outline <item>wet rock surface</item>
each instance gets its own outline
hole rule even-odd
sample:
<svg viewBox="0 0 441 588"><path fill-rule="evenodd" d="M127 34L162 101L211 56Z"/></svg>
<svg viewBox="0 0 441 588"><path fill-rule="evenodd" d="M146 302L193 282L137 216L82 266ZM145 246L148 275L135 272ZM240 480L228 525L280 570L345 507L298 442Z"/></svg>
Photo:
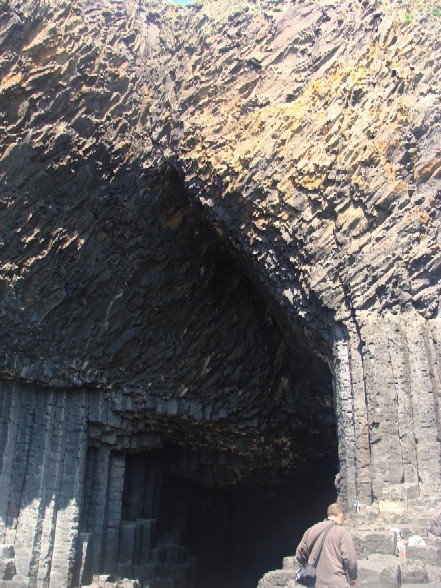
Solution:
<svg viewBox="0 0 441 588"><path fill-rule="evenodd" d="M439 202L440 186L440 12L436 3L263 1L211 0L189 7L153 1L120 0L92 2L10 0L0 3L0 395L0 541L4 546L2 581L54 587L141 581L157 588L254 587L266 569L275 569L316 514L304 517L306 499L335 499L334 474L340 499L350 511L360 507L369 520L423 520L428 509L438 507L440 484ZM388 582L418 583L426 575L418 564L382 566L371 558L365 568ZM366 530L381 554L386 524ZM435 566L439 547L430 546L414 561ZM214 530L202 532L204 516ZM363 521L355 518L354 528L362 533Z"/></svg>

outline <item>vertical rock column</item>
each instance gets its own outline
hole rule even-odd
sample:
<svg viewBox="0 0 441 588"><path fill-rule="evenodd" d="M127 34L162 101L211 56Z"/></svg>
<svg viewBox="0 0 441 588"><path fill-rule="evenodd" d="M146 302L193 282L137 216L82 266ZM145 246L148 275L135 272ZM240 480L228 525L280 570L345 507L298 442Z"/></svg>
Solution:
<svg viewBox="0 0 441 588"><path fill-rule="evenodd" d="M76 393L67 393L68 409L68 419L66 437L64 467L62 478L57 487L59 499L56 518L56 526L49 584L50 588L70 585L76 552L76 546L79 529L79 522L82 503L87 445L87 417L88 409L86 393L82 394Z"/></svg>
<svg viewBox="0 0 441 588"><path fill-rule="evenodd" d="M355 422L352 382L348 343L343 331L336 333L333 348L334 364L334 376L333 383L335 399L335 407L337 415L337 428L339 443L340 478L339 489L340 497L346 508L350 509L355 502L357 493L356 488L356 470L355 466L356 454L354 420Z"/></svg>
<svg viewBox="0 0 441 588"><path fill-rule="evenodd" d="M17 575L29 578L32 586L46 585L56 587L69 585L71 572L74 561L84 475L85 457L87 445L87 422L88 402L86 393L49 391L9 382L1 382L2 404L0 442L0 452L3 456L0 475L0 542L15 545L15 559Z"/></svg>
<svg viewBox="0 0 441 588"><path fill-rule="evenodd" d="M101 566L103 547L105 540L104 534L106 517L106 501L108 490L108 477L110 457L110 449L107 445L102 447L89 449L87 462L86 490L85 495L84 510L82 518L85 531L91 534L92 538L91 544L92 554L92 570L100 570Z"/></svg>
<svg viewBox="0 0 441 588"><path fill-rule="evenodd" d="M113 574L117 571L117 567L119 547L119 535L120 531L122 503L124 484L125 460L125 456L112 453L109 466L109 480L107 502L107 520L105 534L105 548L104 567L107 573Z"/></svg>
<svg viewBox="0 0 441 588"><path fill-rule="evenodd" d="M425 498L439 496L441 475L440 466L440 384L439 379L440 357L435 342L439 336L439 325L434 321L426 321L417 315L410 312L407 316L390 316L377 320L369 316L363 323L361 331L363 339L363 361L365 377L370 435L372 480L374 497L386 507L391 502L402 502L404 507L410 501L424 502Z"/></svg>
<svg viewBox="0 0 441 588"><path fill-rule="evenodd" d="M357 328L348 328L348 342L342 338L337 339L334 348L334 363L336 402L338 422L339 446L342 480L341 497L351 509L354 498L365 504L375 503L384 511L403 511L411 505L422 505L432 497L439 496L441 475L440 458L440 350L437 346L440 327L436 321L427 321L415 313L409 311L408 315L391 315L379 316L357 313Z"/></svg>
<svg viewBox="0 0 441 588"><path fill-rule="evenodd" d="M355 486L356 504L370 505L372 501L372 484L370 466L370 461L371 453L367 411L366 390L361 350L362 346L358 331L357 325L352 321L348 326L348 331L349 337L348 346L351 376L351 382L354 413L355 457L355 464L356 476L354 480Z"/></svg>

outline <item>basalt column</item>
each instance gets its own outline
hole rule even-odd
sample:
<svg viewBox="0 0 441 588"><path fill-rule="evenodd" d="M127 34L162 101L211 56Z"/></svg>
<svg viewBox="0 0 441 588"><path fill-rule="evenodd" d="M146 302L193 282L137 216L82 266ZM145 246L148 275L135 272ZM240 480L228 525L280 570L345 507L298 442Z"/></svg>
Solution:
<svg viewBox="0 0 441 588"><path fill-rule="evenodd" d="M78 392L62 393L58 391L48 392L34 386L2 381L0 385L1 401L0 542L12 546L15 552L15 568L13 576L17 581L29 579L32 586L71 586L71 572L75 556L78 525L82 502L87 441L87 420L89 401L87 394Z"/></svg>
<svg viewBox="0 0 441 588"><path fill-rule="evenodd" d="M153 586L165 579L174 586L192 587L229 585L253 587L266 569L277 567L281 556L291 548L295 523L307 524L310 515L334 498L335 449L327 435L334 432L333 421L326 417L317 431L329 441L325 445L309 431L289 431L282 417L267 430L230 423L210 406L184 401L165 402L159 398L94 391L48 390L34 385L2 382L1 489L2 543L12 547L15 555L12 579L34 586L72 587L90 585L100 575L136 579ZM320 423L312 419L310 424L315 430ZM311 511L305 514L305 504L310 504Z"/></svg>
<svg viewBox="0 0 441 588"><path fill-rule="evenodd" d="M339 449L341 472L347 479L342 494L347 500L348 507L357 503L364 505L374 504L382 511L404 512L419 505L430 504L440 491L440 384L439 325L435 322L426 322L412 312L405 317L388 316L378 317L359 315L359 330L349 326L347 340L337 340L335 346L335 379L339 433Z"/></svg>

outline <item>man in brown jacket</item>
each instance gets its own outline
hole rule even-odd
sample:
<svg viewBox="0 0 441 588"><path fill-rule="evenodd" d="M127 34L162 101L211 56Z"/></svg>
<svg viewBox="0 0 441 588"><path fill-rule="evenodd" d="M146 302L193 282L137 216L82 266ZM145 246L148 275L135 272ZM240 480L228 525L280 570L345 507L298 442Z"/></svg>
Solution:
<svg viewBox="0 0 441 588"><path fill-rule="evenodd" d="M309 528L305 533L296 551L296 557L300 564L305 565L308 561L312 550L314 556L322 538L319 536L330 524L335 523L326 536L316 569L316 588L345 588L356 585L357 575L357 563L355 550L351 534L343 525L345 517L344 511L340 504L330 504L327 511L328 517L323 521Z"/></svg>

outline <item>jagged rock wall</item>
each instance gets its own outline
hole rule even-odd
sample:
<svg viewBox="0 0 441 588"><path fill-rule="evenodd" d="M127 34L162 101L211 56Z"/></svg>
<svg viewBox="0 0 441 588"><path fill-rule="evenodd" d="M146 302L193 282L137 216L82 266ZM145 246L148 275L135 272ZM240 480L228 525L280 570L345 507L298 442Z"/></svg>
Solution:
<svg viewBox="0 0 441 588"><path fill-rule="evenodd" d="M2 379L2 530L6 542L15 542L18 573L55 586L68 585L73 566L87 465L87 445L122 451L157 447L152 438L183 440L196 447L207 439L226 453L210 460L227 467L202 469L199 479L237 482L272 470L301 470L314 456L332 459L336 418L339 465L339 497L352 509L357 501L383 511L415 509L438 500L440 492L439 202L440 184L440 15L436 3L354 2L208 1L201 7L186 8L155 2L31 2L13 0L1 3L0 314L1 325L0 360ZM91 415L82 403L91 394L101 395L112 416ZM77 459L75 480L61 473L69 436L68 470ZM33 388L30 397L18 389L26 384ZM14 484L24 490L18 504Z"/></svg>

